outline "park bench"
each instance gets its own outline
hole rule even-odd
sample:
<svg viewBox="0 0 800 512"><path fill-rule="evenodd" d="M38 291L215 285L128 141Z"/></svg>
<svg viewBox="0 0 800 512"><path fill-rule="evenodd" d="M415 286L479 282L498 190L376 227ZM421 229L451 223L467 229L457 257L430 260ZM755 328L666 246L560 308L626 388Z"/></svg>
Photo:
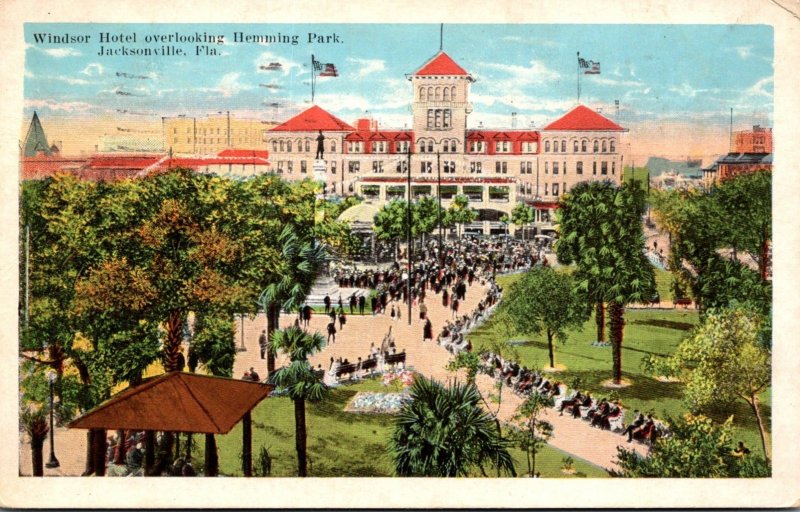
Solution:
<svg viewBox="0 0 800 512"><path fill-rule="evenodd" d="M390 365L398 365L402 364L405 368L406 355L405 351L399 353L386 355L385 360L385 364Z"/></svg>
<svg viewBox="0 0 800 512"><path fill-rule="evenodd" d="M684 308L687 308L692 305L692 299L690 298L675 298L674 300L673 298L673 303L674 307L680 306L684 306Z"/></svg>
<svg viewBox="0 0 800 512"><path fill-rule="evenodd" d="M366 359L361 362L360 369L371 375L377 370L378 363L377 359Z"/></svg>
<svg viewBox="0 0 800 512"><path fill-rule="evenodd" d="M346 364L341 364L336 370L336 375L337 379L345 375L351 376L356 373L357 369L357 365L354 363L350 363Z"/></svg>

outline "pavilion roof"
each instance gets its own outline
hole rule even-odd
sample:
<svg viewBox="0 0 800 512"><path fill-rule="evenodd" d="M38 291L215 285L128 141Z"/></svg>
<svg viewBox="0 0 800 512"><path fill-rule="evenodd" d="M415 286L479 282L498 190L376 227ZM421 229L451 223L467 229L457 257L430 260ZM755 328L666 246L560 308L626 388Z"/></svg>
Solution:
<svg viewBox="0 0 800 512"><path fill-rule="evenodd" d="M145 381L138 386L123 391L70 423L68 428L98 429L115 430L119 429L221 434L228 433L243 416L271 393L275 386L255 382L181 372L171 372Z"/></svg>

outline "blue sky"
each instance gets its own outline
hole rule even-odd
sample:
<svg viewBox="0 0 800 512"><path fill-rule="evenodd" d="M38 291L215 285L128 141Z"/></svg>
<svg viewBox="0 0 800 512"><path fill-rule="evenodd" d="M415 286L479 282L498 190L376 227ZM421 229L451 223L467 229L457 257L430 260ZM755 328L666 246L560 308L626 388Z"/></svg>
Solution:
<svg viewBox="0 0 800 512"><path fill-rule="evenodd" d="M37 110L43 118L119 115L121 123L139 123L179 114L198 115L228 110L243 116L284 119L310 105L310 56L337 65L340 77L318 79L316 103L349 122L368 112L386 126L410 126L410 84L405 78L439 50L439 24L388 25L384 24L314 25L288 24L258 25L26 24L25 117ZM576 105L576 54L601 63L601 75L583 75L581 102L615 117L614 100L620 100L619 122L639 134L643 145L696 128L698 134L727 133L730 108L734 108L737 125L771 124L773 104L773 30L765 25L448 25L444 25L444 50L477 79L471 89L470 126L509 127L512 112L518 112L519 126L541 126ZM99 32L137 34L139 41L126 47L161 47L160 43L144 43L145 34L169 34L177 31L184 34L203 33L225 36L226 45L210 45L223 55L215 57L194 57L194 44L176 44L190 54L186 57L99 56ZM235 30L249 34L298 35L298 44L232 43ZM33 33L91 34L90 44L56 44L36 43ZM341 43L308 43L307 33L338 34ZM280 61L283 71L263 71L258 66Z"/></svg>

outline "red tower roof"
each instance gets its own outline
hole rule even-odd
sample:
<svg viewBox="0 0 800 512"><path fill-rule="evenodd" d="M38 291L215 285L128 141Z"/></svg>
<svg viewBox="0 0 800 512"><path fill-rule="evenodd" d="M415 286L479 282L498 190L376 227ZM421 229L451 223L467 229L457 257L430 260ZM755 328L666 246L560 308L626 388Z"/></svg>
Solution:
<svg viewBox="0 0 800 512"><path fill-rule="evenodd" d="M624 131L626 130L609 119L583 105L579 105L561 117L544 127L544 130L549 131Z"/></svg>
<svg viewBox="0 0 800 512"><path fill-rule="evenodd" d="M449 75L456 75L467 76L470 74L461 67L450 57L445 52L441 51L423 65L413 76Z"/></svg>
<svg viewBox="0 0 800 512"><path fill-rule="evenodd" d="M355 131L353 127L318 106L315 105L295 116L281 124L271 129L271 131Z"/></svg>

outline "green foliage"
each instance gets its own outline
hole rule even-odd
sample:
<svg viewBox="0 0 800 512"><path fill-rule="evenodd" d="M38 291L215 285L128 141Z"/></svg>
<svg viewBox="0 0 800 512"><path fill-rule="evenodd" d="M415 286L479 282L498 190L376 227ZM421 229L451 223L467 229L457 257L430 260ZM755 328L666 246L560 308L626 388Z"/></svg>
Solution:
<svg viewBox="0 0 800 512"><path fill-rule="evenodd" d="M213 375L228 377L233 377L233 367L236 351L234 321L230 316L203 314L196 317L194 333L190 347L191 357L196 357L198 362L204 365L207 370Z"/></svg>
<svg viewBox="0 0 800 512"><path fill-rule="evenodd" d="M264 477L271 476L273 464L273 458L268 448L264 446L261 446L256 459L255 469L257 475Z"/></svg>
<svg viewBox="0 0 800 512"><path fill-rule="evenodd" d="M469 206L469 199L464 195L456 195L452 200L450 205L445 214L445 222L448 226L454 224L461 225L473 222L479 216L476 210Z"/></svg>
<svg viewBox="0 0 800 512"><path fill-rule="evenodd" d="M276 355L280 350L290 355L291 362L289 365L280 369L270 378L278 387L286 389L290 398L295 399L318 401L324 398L329 389L318 380L307 360L312 354L321 350L325 342L323 336L317 332L311 334L298 327L292 326L285 329L274 331L271 340L270 350Z"/></svg>
<svg viewBox="0 0 800 512"><path fill-rule="evenodd" d="M487 465L493 466L508 474L515 475L513 460L508 450L511 442L500 437L492 417L481 408L479 391L471 384L464 385L457 382L448 387L421 376L415 379L410 389L412 400L403 406L398 416L389 443L389 453L398 476L422 476L445 477L468 476L471 469L480 469L482 473Z"/></svg>
<svg viewBox="0 0 800 512"><path fill-rule="evenodd" d="M767 476L769 471L764 462L750 456L740 459L733 455L732 450L731 418L721 425L715 424L712 420L704 416L695 416L688 414L684 417L676 420L669 419L671 436L667 438L658 438L647 457L640 456L637 452L619 447L617 457L624 476L632 477L679 478L722 478L743 476L747 474L754 476Z"/></svg>
<svg viewBox="0 0 800 512"><path fill-rule="evenodd" d="M385 241L394 241L402 238L406 236L408 223L407 202L401 199L395 199L385 204L375 216L373 222L373 228L378 239Z"/></svg>
<svg viewBox="0 0 800 512"><path fill-rule="evenodd" d="M37 408L25 407L20 413L20 422L26 433L32 440L32 444L36 444L37 439L40 442L44 440L49 430L47 418L47 412L45 408Z"/></svg>
<svg viewBox="0 0 800 512"><path fill-rule="evenodd" d="M574 464L574 460L572 457L568 456L562 459L562 469L569 471L573 469Z"/></svg>
<svg viewBox="0 0 800 512"><path fill-rule="evenodd" d="M446 370L455 372L461 369L465 369L467 373L467 382L473 383L481 365L480 357L474 352L461 351L447 365Z"/></svg>
<svg viewBox="0 0 800 512"><path fill-rule="evenodd" d="M512 439L516 441L520 449L525 452L528 468L528 475L532 477L536 471L536 455L552 436L554 431L552 424L539 419L539 415L547 408L553 406L553 400L549 397L533 392L520 406L514 418Z"/></svg>

